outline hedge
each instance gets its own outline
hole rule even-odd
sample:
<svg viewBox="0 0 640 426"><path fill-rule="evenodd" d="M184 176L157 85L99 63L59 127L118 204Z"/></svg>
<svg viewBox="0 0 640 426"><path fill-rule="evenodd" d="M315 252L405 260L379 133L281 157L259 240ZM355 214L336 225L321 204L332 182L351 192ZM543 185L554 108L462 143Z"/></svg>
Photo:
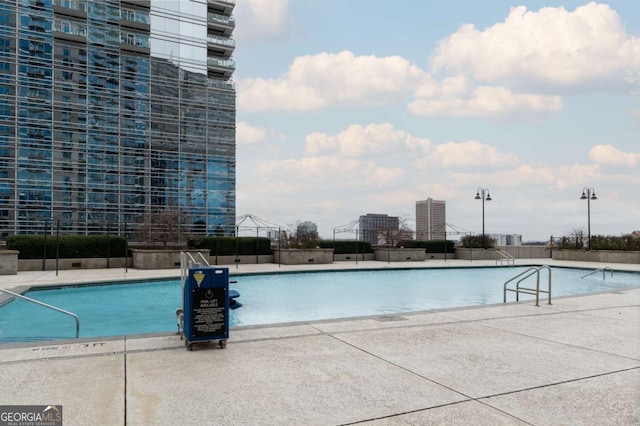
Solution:
<svg viewBox="0 0 640 426"><path fill-rule="evenodd" d="M334 254L343 254L366 253L373 253L374 251L372 248L370 243L365 241L343 240L332 241L328 240L323 240L318 243L320 248L330 248L334 249Z"/></svg>
<svg viewBox="0 0 640 426"><path fill-rule="evenodd" d="M494 248L496 241L495 239L491 238L487 235L484 236L484 243L483 240L483 235L468 235L461 238L461 242L464 248Z"/></svg>
<svg viewBox="0 0 640 426"><path fill-rule="evenodd" d="M608 250L631 251L640 251L640 238L634 237L630 235L621 236L601 235L592 235L590 241L590 246L591 250ZM566 249L583 249L587 243L587 238L583 235L574 236L561 237L559 247Z"/></svg>
<svg viewBox="0 0 640 426"><path fill-rule="evenodd" d="M118 257L125 257L127 244L125 238L120 236L75 236L66 235L58 237L52 236L46 236L46 258L55 260L57 253L59 258L95 258ZM16 250L20 252L18 256L19 259L42 259L45 253L45 237L41 235L13 235L6 238L6 247L10 250Z"/></svg>
<svg viewBox="0 0 640 426"><path fill-rule="evenodd" d="M424 248L426 253L446 253L444 252L453 253L454 251L454 241L446 240L429 240L425 241L409 240L401 241L397 246L402 246L406 248Z"/></svg>
<svg viewBox="0 0 640 426"><path fill-rule="evenodd" d="M188 244L189 248L198 249L210 249L210 256L251 255L268 255L272 254L271 247L271 242L268 238L262 237L205 237L196 239L189 239Z"/></svg>

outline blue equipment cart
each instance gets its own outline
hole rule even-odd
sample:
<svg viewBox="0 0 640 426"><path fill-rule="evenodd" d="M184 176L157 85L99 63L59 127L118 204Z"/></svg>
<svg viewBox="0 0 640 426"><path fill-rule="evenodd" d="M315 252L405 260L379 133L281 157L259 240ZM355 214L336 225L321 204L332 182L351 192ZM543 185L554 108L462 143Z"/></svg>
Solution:
<svg viewBox="0 0 640 426"><path fill-rule="evenodd" d="M183 326L186 349L191 350L195 342L218 340L220 347L224 349L229 335L229 268L207 267L193 267L189 269L189 273L185 280L183 291Z"/></svg>

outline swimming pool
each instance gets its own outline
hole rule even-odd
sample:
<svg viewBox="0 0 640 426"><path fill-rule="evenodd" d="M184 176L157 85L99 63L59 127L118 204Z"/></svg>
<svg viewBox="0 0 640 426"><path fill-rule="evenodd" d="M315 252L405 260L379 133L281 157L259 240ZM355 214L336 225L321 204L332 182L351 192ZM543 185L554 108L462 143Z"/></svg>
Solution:
<svg viewBox="0 0 640 426"><path fill-rule="evenodd" d="M473 267L467 268L416 269L261 274L253 275L232 275L230 288L239 291L243 308L230 311L230 326L252 325L378 315L496 303L502 303L504 282L526 269L526 267ZM53 289L39 289L28 292L27 296L77 314L81 319L80 337L100 337L176 331L175 309L181 305L181 282L177 279L135 283L65 287ZM72 318L21 300L15 300L0 308L0 342L46 340L75 337L75 323ZM580 278L591 270L570 268L552 268L552 296L556 297L615 290L640 286L640 274L616 271L611 277L608 271L604 279L601 273ZM547 273L543 271L541 277L541 289L546 284ZM521 295L520 300L531 300L533 296ZM510 292L507 301L515 301L515 295ZM533 280L527 282L527 286L535 285Z"/></svg>

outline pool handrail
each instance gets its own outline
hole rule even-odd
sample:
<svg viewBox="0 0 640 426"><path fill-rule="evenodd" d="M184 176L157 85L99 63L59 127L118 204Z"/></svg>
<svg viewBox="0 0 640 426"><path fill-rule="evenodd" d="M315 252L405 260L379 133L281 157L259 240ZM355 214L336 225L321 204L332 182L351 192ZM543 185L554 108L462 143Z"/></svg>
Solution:
<svg viewBox="0 0 640 426"><path fill-rule="evenodd" d="M605 266L605 267L597 269L594 270L580 277L582 279L588 276L596 273L602 271L603 275L603 279L605 279L605 271L609 270L611 272L611 276L613 276L613 272L614 272L612 268L608 266Z"/></svg>
<svg viewBox="0 0 640 426"><path fill-rule="evenodd" d="M519 293L531 294L536 296L535 302L536 300L535 306L539 306L539 293L548 293L548 304L551 305L551 287L552 277L551 268L547 265L543 265L538 267L531 267L523 271L505 282L503 288L503 303L506 303L506 295L508 290L516 293L516 301L519 301ZM548 287L546 291L540 289L540 271L543 269L547 269L548 273ZM536 288L521 287L520 283L536 273ZM523 277L517 281L515 289L510 289L506 286L511 282L520 277Z"/></svg>
<svg viewBox="0 0 640 426"><path fill-rule="evenodd" d="M512 266L515 266L515 260L514 256L511 255L505 251L496 248L496 253L498 253L501 257L497 259L496 260L496 266L499 262L502 265L505 260L509 266L510 262Z"/></svg>
<svg viewBox="0 0 640 426"><path fill-rule="evenodd" d="M5 289L0 288L0 291L8 294L14 297L16 297L36 304L53 310L73 317L76 322L76 334L75 338L79 338L80 322L79 316L73 313L51 305L45 303L28 297L18 293Z"/></svg>

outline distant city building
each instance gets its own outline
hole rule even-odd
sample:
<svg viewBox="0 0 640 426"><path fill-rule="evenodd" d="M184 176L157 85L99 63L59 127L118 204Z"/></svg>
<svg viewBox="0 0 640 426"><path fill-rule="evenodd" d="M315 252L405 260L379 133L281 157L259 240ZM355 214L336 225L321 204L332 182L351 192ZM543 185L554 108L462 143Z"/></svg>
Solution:
<svg viewBox="0 0 640 426"><path fill-rule="evenodd" d="M522 234L489 234L489 238L495 240L495 246L518 246L522 245Z"/></svg>
<svg viewBox="0 0 640 426"><path fill-rule="evenodd" d="M314 223L309 221L305 221L298 224L296 230L298 237L305 236L312 236L316 237L318 236L317 225Z"/></svg>
<svg viewBox="0 0 640 426"><path fill-rule="evenodd" d="M426 200L416 202L416 240L446 240L446 201L429 198Z"/></svg>
<svg viewBox="0 0 640 426"><path fill-rule="evenodd" d="M286 239L286 230L268 230L267 233L267 238L268 238L272 241L277 241Z"/></svg>
<svg viewBox="0 0 640 426"><path fill-rule="evenodd" d="M518 234L509 234L511 235L507 235L507 245L515 246L519 246L522 245L522 235Z"/></svg>
<svg viewBox="0 0 640 426"><path fill-rule="evenodd" d="M366 241L374 245L381 244L380 235L392 231L399 231L399 218L396 216L389 216L386 214L367 214L359 217L359 239L362 241Z"/></svg>

